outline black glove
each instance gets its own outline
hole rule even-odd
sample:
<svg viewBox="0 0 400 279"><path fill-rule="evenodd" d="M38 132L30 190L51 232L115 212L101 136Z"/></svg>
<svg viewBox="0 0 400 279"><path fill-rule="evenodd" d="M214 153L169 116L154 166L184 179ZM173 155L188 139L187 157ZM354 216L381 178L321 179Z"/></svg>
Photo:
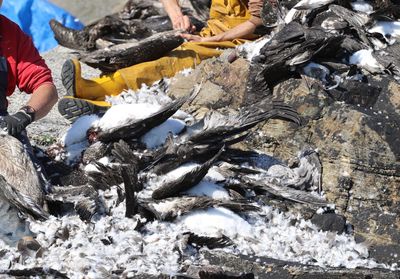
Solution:
<svg viewBox="0 0 400 279"><path fill-rule="evenodd" d="M14 137L19 136L22 131L33 121L32 117L23 111L20 111L14 114L5 116L1 118L0 122L0 126L7 129L8 134L14 136Z"/></svg>

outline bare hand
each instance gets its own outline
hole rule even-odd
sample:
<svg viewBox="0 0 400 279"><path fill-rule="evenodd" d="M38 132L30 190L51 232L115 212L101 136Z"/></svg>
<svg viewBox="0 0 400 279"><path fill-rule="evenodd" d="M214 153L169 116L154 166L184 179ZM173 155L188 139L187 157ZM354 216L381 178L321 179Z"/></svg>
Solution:
<svg viewBox="0 0 400 279"><path fill-rule="evenodd" d="M172 21L173 29L178 30L182 30L192 33L190 32L194 32L196 28L195 27L191 22L189 17L185 15L183 15L172 19Z"/></svg>
<svg viewBox="0 0 400 279"><path fill-rule="evenodd" d="M181 34L181 38L182 37L188 41L195 42L201 42L205 41L203 37L196 35L189 34L185 33L187 34Z"/></svg>

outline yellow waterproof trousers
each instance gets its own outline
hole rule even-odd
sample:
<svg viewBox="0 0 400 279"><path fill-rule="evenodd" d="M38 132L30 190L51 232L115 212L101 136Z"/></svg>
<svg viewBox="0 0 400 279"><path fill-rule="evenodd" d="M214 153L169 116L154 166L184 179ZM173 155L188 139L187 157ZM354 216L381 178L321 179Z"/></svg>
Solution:
<svg viewBox="0 0 400 279"><path fill-rule="evenodd" d="M135 90L141 87L142 84L150 85L164 77L172 77L178 72L188 68L193 68L203 60L220 55L223 49L232 48L246 41L240 40L217 42L186 42L163 57L156 60L142 63L121 69L111 75L91 80L100 86L95 87L91 86L87 91L83 89L76 93L77 97L89 100L98 105L105 106L110 106L104 100L107 95L111 96L120 94L123 89L131 89ZM229 30L238 25L246 21L250 18L250 14L248 10L248 0L212 0L210 11L210 18L207 22L207 26L200 31L199 35L203 37L213 36Z"/></svg>
<svg viewBox="0 0 400 279"><path fill-rule="evenodd" d="M213 42L201 43L187 42L170 52L168 55L153 61L141 63L127 68L121 69L119 71L126 83L128 88L137 90L143 83L149 85L165 77L173 77L178 72L188 68L193 68L203 60L212 57L219 56L224 48L234 48L236 45L232 42Z"/></svg>

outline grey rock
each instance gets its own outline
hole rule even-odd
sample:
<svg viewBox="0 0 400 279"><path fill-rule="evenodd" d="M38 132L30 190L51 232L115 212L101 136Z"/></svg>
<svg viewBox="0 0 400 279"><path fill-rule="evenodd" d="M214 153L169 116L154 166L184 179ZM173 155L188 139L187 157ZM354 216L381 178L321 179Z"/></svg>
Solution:
<svg viewBox="0 0 400 279"><path fill-rule="evenodd" d="M321 230L326 231L332 231L336 232L340 234L344 232L346 227L346 218L342 216L338 215L334 213L327 213L323 214L316 214L311 218L311 222L319 227Z"/></svg>
<svg viewBox="0 0 400 279"><path fill-rule="evenodd" d="M208 260L210 266L224 266L225 271L241 273L251 272L258 278L263 278L268 279L272 278L287 279L319 278L334 279L341 278L358 279L371 278L392 279L399 278L399 272L379 269L372 269L360 268L356 269L336 268L325 268L309 265L305 265L272 259L270 258L260 258L256 261L246 256L236 256L220 252L212 252L204 251L202 254L206 260Z"/></svg>

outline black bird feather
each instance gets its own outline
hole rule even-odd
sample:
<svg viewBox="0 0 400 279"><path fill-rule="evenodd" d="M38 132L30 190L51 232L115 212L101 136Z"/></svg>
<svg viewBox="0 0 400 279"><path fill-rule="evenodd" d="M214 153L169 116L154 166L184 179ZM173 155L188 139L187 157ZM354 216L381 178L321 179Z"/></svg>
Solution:
<svg viewBox="0 0 400 279"><path fill-rule="evenodd" d="M189 244L197 248L200 247L206 247L209 249L223 248L234 244L232 240L228 237L224 235L220 236L222 237L217 237L201 236L191 232L185 232L187 233L183 233L184 237L188 237L187 242Z"/></svg>
<svg viewBox="0 0 400 279"><path fill-rule="evenodd" d="M160 200L168 197L172 197L184 191L188 190L199 183L204 177L207 173L209 169L215 162L222 153L223 149L221 149L209 160L203 164L195 168L189 172L178 178L166 182L158 188L152 192L152 198Z"/></svg>
<svg viewBox="0 0 400 279"><path fill-rule="evenodd" d="M50 202L57 201L67 205L73 205L73 207L76 212L82 220L90 221L92 217L96 214L100 214L104 212L104 205L98 193L92 186L88 185L83 185L79 186L60 186L62 187L55 186L52 188L52 192L46 196L46 200Z"/></svg>
<svg viewBox="0 0 400 279"><path fill-rule="evenodd" d="M280 118L300 124L300 119L296 111L291 107L280 101L265 101L260 104L252 106L244 109L237 114L227 115L229 116L223 115L215 111L208 113L203 120L195 124L187 129L188 133L182 136L182 141L190 141L197 144L207 144L223 142L227 138L231 137L246 131L252 128L261 122L273 118Z"/></svg>
<svg viewBox="0 0 400 279"><path fill-rule="evenodd" d="M139 207L146 209L147 213L150 213L153 218L164 221L171 221L178 217L189 213L195 210L205 209L213 207L223 207L240 214L241 213L249 211L258 211L260 208L243 199L233 200L219 200L208 197L199 197L183 196L181 197L168 198L161 200L139 200Z"/></svg>
<svg viewBox="0 0 400 279"><path fill-rule="evenodd" d="M25 194L21 193L14 187L8 183L2 175L0 175L0 196L2 197L19 210L22 214L30 216L35 219L44 220L48 219L49 215L44 209L31 198Z"/></svg>

